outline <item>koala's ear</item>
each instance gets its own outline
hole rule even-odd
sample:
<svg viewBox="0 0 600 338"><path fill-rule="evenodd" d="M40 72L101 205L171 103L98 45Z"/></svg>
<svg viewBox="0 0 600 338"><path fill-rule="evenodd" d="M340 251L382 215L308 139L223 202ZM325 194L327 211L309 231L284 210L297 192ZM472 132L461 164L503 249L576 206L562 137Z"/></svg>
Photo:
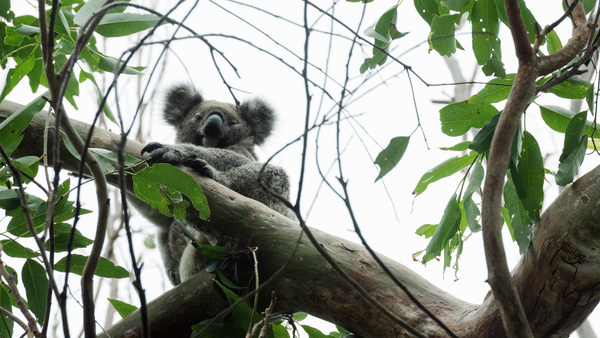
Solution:
<svg viewBox="0 0 600 338"><path fill-rule="evenodd" d="M264 101L260 99L252 99L245 102L239 107L239 114L251 128L252 132L251 133L254 137L255 143L258 145L262 144L267 137L271 134L275 121L275 113L271 107Z"/></svg>
<svg viewBox="0 0 600 338"><path fill-rule="evenodd" d="M176 126L180 124L193 107L203 102L203 99L201 95L193 86L182 84L180 85L176 85L169 89L165 97L165 101L163 115L165 120L171 125Z"/></svg>

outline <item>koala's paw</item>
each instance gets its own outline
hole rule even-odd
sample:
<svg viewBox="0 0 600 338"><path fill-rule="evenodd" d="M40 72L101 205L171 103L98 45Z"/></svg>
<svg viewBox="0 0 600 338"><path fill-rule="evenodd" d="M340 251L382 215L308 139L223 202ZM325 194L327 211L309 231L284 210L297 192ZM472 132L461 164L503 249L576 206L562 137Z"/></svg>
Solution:
<svg viewBox="0 0 600 338"><path fill-rule="evenodd" d="M194 147L179 145L166 145L156 142L151 142L142 149L142 155L147 152L149 156L149 164L162 163L168 163L175 166L182 165L189 167L201 175L214 179L216 179L217 174L215 169L204 160L200 158L198 153L194 151Z"/></svg>
<svg viewBox="0 0 600 338"><path fill-rule="evenodd" d="M160 143L156 142L151 142L142 149L141 154L148 153L149 157L148 161L150 164L159 163L168 163L173 165L177 165L182 164L183 154L171 146L164 145Z"/></svg>

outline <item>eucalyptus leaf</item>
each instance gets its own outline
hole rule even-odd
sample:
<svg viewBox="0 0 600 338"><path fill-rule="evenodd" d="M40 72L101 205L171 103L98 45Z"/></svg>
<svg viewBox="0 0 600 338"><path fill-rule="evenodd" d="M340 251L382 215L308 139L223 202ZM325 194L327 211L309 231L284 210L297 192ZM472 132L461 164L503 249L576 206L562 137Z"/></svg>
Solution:
<svg viewBox="0 0 600 338"><path fill-rule="evenodd" d="M129 314L137 309L137 307L135 306L119 300L115 299L108 298L108 300L117 312L121 317L122 318L126 317Z"/></svg>
<svg viewBox="0 0 600 338"><path fill-rule="evenodd" d="M134 190L136 195L163 214L167 216L171 216L170 206L173 206L172 201L165 193L165 189L186 195L190 200L198 212L201 219L208 219L210 213L206 198L203 193L201 188L193 178L186 173L171 165L163 163L159 163L138 172L132 177Z"/></svg>
<svg viewBox="0 0 600 338"><path fill-rule="evenodd" d="M408 146L411 137L394 137L390 142L386 148L379 153L375 160L375 164L377 164L380 168L380 172L375 181L377 181L383 177L395 167L401 159L405 152Z"/></svg>
<svg viewBox="0 0 600 338"><path fill-rule="evenodd" d="M11 337L13 330L14 325L14 321L3 314L0 314L0 337ZM14 303L14 300L3 285L0 289L0 307L6 310L10 313L12 312L11 298Z"/></svg>
<svg viewBox="0 0 600 338"><path fill-rule="evenodd" d="M456 234L460 220L460 207L455 193L448 202L445 208L442 218L426 248L426 253L423 258L422 263L425 263L438 256L441 254L443 249L447 247L451 238Z"/></svg>
<svg viewBox="0 0 600 338"><path fill-rule="evenodd" d="M16 258L24 258L28 259L30 258L34 258L40 255L40 254L30 249L25 247L20 244L15 240L1 240L0 242L2 246L2 251L8 256Z"/></svg>
<svg viewBox="0 0 600 338"><path fill-rule="evenodd" d="M27 259L22 268L21 276L27 297L29 308L37 318L37 319L43 325L46 310L48 287L48 281L44 267L37 262L31 259Z"/></svg>
<svg viewBox="0 0 600 338"><path fill-rule="evenodd" d="M459 136L464 134L472 128L482 128L485 124L489 122L491 118L498 114L498 110L490 104L476 104L462 101L448 105L440 109L440 119L442 126L442 132L449 136Z"/></svg>
<svg viewBox="0 0 600 338"><path fill-rule="evenodd" d="M97 33L105 37L117 37L128 36L155 26L159 21L161 17L151 14L127 13L107 13L102 19L96 30Z"/></svg>
<svg viewBox="0 0 600 338"><path fill-rule="evenodd" d="M102 277L109 278L129 278L129 272L124 268L116 265L112 262L100 256L100 260L96 269L95 275ZM87 261L88 257L86 256L76 254L72 254L71 257L70 267L69 271L78 275L82 275L84 267ZM54 267L56 271L66 272L66 262L67 258L65 257L55 263Z"/></svg>
<svg viewBox="0 0 600 338"><path fill-rule="evenodd" d="M449 176L459 171L473 163L477 155L476 151L461 157L450 158L423 174L413 191L413 194L417 196L427 189L428 185L441 179Z"/></svg>
<svg viewBox="0 0 600 338"><path fill-rule="evenodd" d="M509 230L514 241L516 241L519 247L520 253L522 254L527 250L529 246L533 223L528 213L521 202L515 188L515 184L510 176L505 185L503 194L505 203L505 208L503 208L503 214Z"/></svg>
<svg viewBox="0 0 600 338"><path fill-rule="evenodd" d="M430 50L436 50L441 56L451 56L456 50L456 44L455 33L456 25L460 19L460 15L456 14L449 15L444 15L434 16L431 25L431 33L428 40L430 45Z"/></svg>
<svg viewBox="0 0 600 338"><path fill-rule="evenodd" d="M543 188L545 171L543 165L543 158L538 144L535 138L528 132L523 132L523 147L520 160L517 167L511 162L510 171L518 195L524 208L528 211L531 221L538 221L540 217L540 212L544 195Z"/></svg>

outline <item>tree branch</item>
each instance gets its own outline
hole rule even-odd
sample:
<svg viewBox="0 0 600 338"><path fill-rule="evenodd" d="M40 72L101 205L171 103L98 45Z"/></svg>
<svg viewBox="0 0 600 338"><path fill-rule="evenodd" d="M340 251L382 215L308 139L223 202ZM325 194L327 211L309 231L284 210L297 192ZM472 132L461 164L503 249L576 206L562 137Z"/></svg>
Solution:
<svg viewBox="0 0 600 338"><path fill-rule="evenodd" d="M579 179L548 208L534 232L531 245L514 274L514 286L526 312L535 336L565 336L578 327L600 301L597 288L600 283L600 252L594 249L600 246L600 210L596 203L600 198L600 166ZM278 294L276 311L285 313L303 311L333 322L360 335L403 336L408 334L365 301L361 295L336 274L304 236L296 254L281 277L268 288ZM265 280L284 263L301 230L296 223L276 213L257 202L242 196L205 177L195 177L202 186L212 209L211 221L207 223L190 217L189 221L210 234L235 240L259 248L260 274ZM445 337L445 332L429 318L425 317L408 298L384 273L363 247L317 230L312 230L317 240L345 270L382 304L423 334L433 337ZM466 303L439 289L397 262L381 256L386 266L439 318L461 337L503 336L504 331L496 297L488 296L480 306ZM202 272L148 304L150 330L153 336L182 336L189 333L189 326L209 318L228 306L212 286L213 275ZM44 112L34 118L14 156L41 155L43 150ZM107 331L112 336L119 336L126 331L131 337L141 334L140 313L136 311ZM107 131L95 129L91 146L116 151L120 137ZM66 151L61 151L64 167L71 170L79 169L79 162ZM0 121L20 107L4 100L0 105ZM143 145L129 140L124 152L131 155L138 155ZM270 301L269 292L263 292L258 306L266 308ZM85 134L89 128L86 124L72 121L79 134ZM116 178L111 176L111 183L116 184Z"/></svg>
<svg viewBox="0 0 600 338"><path fill-rule="evenodd" d="M577 3L572 13L574 28L574 36L565 47L548 57L536 59L529 41L521 15L518 0L505 0L507 19L513 38L517 57L519 62L519 68L510 94L493 136L488 159L488 170L485 181L482 202L482 228L489 282L498 305L506 335L510 337L532 337L533 333L509 271L501 235L501 222L502 188L510 160L511 145L519 125L521 116L536 91L536 76L559 69L565 62L567 57L571 59L581 51L589 37L583 6Z"/></svg>

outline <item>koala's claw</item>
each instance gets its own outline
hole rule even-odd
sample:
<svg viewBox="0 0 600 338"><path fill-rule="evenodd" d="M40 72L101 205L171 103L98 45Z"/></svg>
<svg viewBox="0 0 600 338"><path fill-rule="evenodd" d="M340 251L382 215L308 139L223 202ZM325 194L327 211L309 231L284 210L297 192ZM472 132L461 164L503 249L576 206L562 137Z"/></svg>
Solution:
<svg viewBox="0 0 600 338"><path fill-rule="evenodd" d="M141 151L141 155L142 155L147 152L150 153L159 148L163 148L164 146L164 145L158 142L150 142L152 143L148 143Z"/></svg>
<svg viewBox="0 0 600 338"><path fill-rule="evenodd" d="M142 149L141 154L148 153L149 157L148 163L151 165L155 163L169 163L175 165L179 164L172 155L172 153L170 157L168 152L173 151L169 147L157 142L151 142Z"/></svg>
<svg viewBox="0 0 600 338"><path fill-rule="evenodd" d="M148 153L149 157L148 162L151 165L157 163L168 163L175 166L180 165L188 166L200 174L213 179L217 179L217 171L203 159L199 157L194 151L177 145L172 146L166 145L156 142L151 142L142 149L142 154Z"/></svg>

